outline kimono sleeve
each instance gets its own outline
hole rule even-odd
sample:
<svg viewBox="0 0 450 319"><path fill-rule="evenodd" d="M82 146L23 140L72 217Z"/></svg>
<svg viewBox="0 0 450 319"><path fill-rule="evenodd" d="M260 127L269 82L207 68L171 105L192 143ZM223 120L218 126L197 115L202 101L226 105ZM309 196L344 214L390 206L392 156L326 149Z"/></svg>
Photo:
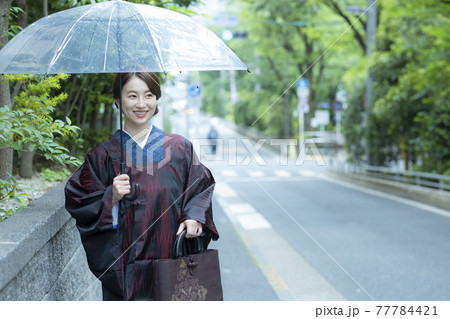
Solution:
<svg viewBox="0 0 450 319"><path fill-rule="evenodd" d="M111 170L113 170L106 154L94 150L86 155L85 163L74 173L68 181L65 187L66 209L76 221L76 223L82 237L85 237L96 233L112 229L113 228L112 205L112 181Z"/></svg>
<svg viewBox="0 0 450 319"><path fill-rule="evenodd" d="M202 164L200 162L193 150L192 144L190 144L190 148L189 165L187 173L187 182L185 186L185 193L182 210L181 219L183 221L189 219L195 220L205 225L212 239L216 241L219 237L218 232L213 221L212 204L212 199L215 183L215 181L210 171Z"/></svg>

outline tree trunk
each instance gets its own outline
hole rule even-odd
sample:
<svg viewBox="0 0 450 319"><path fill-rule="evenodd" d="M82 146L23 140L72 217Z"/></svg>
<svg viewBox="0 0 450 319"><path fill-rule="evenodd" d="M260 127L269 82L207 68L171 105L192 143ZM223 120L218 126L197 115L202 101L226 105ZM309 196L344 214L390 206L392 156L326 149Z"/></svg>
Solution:
<svg viewBox="0 0 450 319"><path fill-rule="evenodd" d="M408 169L409 171L408 160L406 149L405 139L403 134L400 134L400 147L401 151L402 159L404 163L404 168L407 172Z"/></svg>
<svg viewBox="0 0 450 319"><path fill-rule="evenodd" d="M43 15L46 16L48 15L48 0L43 0Z"/></svg>
<svg viewBox="0 0 450 319"><path fill-rule="evenodd" d="M28 24L28 12L27 1L25 0L13 0L14 4L12 5L20 8L24 11L18 13L18 25L23 28L25 28Z"/></svg>
<svg viewBox="0 0 450 319"><path fill-rule="evenodd" d="M34 152L29 152L29 143L24 145L22 155L20 158L20 166L19 175L24 178L31 178L33 175L33 162ZM28 23L27 19L28 11L26 0L14 0L14 5L19 7L24 11L19 13L18 18L18 25L23 29L27 27ZM21 84L17 83L14 89L12 100L14 99L14 95L18 94Z"/></svg>
<svg viewBox="0 0 450 319"><path fill-rule="evenodd" d="M110 131L112 131L112 108L111 106L109 107L105 107L105 110L102 119L102 127L106 128Z"/></svg>
<svg viewBox="0 0 450 319"><path fill-rule="evenodd" d="M7 33L9 26L9 12L12 0L0 0L0 50L8 41L8 33ZM8 180L9 182L10 179L7 173L12 174L13 154L12 149L0 149L0 179ZM8 82L0 74L0 107L7 106L11 108L10 91Z"/></svg>
<svg viewBox="0 0 450 319"><path fill-rule="evenodd" d="M8 42L9 12L12 0L0 0L0 50ZM11 108L10 95L9 83L5 80L3 76L0 75L0 107L7 106Z"/></svg>
<svg viewBox="0 0 450 319"><path fill-rule="evenodd" d="M98 116L99 112L97 108L94 108L90 114L89 117L90 119L89 128L94 129L94 128L97 129L98 127Z"/></svg>
<svg viewBox="0 0 450 319"><path fill-rule="evenodd" d="M33 175L33 159L35 152L30 152L29 149L29 143L26 143L23 148L22 157L21 155L20 162L20 169L19 173L21 177L26 178L31 178Z"/></svg>

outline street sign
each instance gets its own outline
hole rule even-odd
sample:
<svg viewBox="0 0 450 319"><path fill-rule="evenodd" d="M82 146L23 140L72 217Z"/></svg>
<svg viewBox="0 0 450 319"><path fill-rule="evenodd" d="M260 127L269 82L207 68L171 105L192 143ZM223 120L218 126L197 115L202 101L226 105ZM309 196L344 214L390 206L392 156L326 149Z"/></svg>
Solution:
<svg viewBox="0 0 450 319"><path fill-rule="evenodd" d="M328 110L316 110L315 113L315 120L316 120L318 125L328 125L330 122L330 114Z"/></svg>
<svg viewBox="0 0 450 319"><path fill-rule="evenodd" d="M298 103L301 105L305 105L308 104L309 100L307 96L300 96L298 99Z"/></svg>
<svg viewBox="0 0 450 319"><path fill-rule="evenodd" d="M340 111L345 110L347 106L347 95L345 90L344 90L342 85L339 85L338 90L336 93L336 98L335 96L336 101L341 103L341 106L337 105L338 108L340 107L340 109L335 109L335 110Z"/></svg>
<svg viewBox="0 0 450 319"><path fill-rule="evenodd" d="M297 82L297 88L309 88L309 83L307 79L305 78L300 78Z"/></svg>
<svg viewBox="0 0 450 319"><path fill-rule="evenodd" d="M340 101L334 101L333 105L333 109L336 111L342 111L343 109L343 103Z"/></svg>
<svg viewBox="0 0 450 319"><path fill-rule="evenodd" d="M239 25L239 19L237 15L233 15L222 14L214 16L214 20L213 24L214 26L227 27L235 27Z"/></svg>
<svg viewBox="0 0 450 319"><path fill-rule="evenodd" d="M188 92L189 96L194 97L200 96L201 92L201 87L196 85L193 85L189 87Z"/></svg>
<svg viewBox="0 0 450 319"><path fill-rule="evenodd" d="M308 98L309 94L309 84L307 79L303 78L302 78L297 81L297 96L299 99L299 104L300 103L305 104L309 103L308 102L308 100L304 103L301 101L300 100L302 98Z"/></svg>

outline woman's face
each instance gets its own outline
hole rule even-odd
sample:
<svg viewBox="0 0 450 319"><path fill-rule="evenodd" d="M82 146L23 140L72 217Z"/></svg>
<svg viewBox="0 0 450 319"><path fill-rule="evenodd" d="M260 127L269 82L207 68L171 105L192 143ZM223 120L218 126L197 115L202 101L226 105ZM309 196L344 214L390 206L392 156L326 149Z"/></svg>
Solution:
<svg viewBox="0 0 450 319"><path fill-rule="evenodd" d="M137 76L133 76L122 88L122 107L125 120L125 130L144 128L148 126L148 122L155 112L157 99L155 95L150 90L146 83ZM116 100L118 106L120 101Z"/></svg>

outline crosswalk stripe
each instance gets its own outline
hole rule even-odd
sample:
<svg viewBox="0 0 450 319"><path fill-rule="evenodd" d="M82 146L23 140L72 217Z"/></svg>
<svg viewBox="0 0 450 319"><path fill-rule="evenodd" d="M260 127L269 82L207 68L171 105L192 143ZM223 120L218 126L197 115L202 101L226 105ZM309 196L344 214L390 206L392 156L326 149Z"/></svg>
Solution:
<svg viewBox="0 0 450 319"><path fill-rule="evenodd" d="M252 214L256 213L256 210L250 204L246 203L239 203L235 204L229 204L228 203L227 208L232 215L242 214L250 213Z"/></svg>
<svg viewBox="0 0 450 319"><path fill-rule="evenodd" d="M273 172L276 176L283 177L290 177L291 175L291 173L285 170L274 170Z"/></svg>
<svg viewBox="0 0 450 319"><path fill-rule="evenodd" d="M301 170L297 172L299 173L298 174L302 176L308 177L312 177L318 175L314 172L309 170Z"/></svg>
<svg viewBox="0 0 450 319"><path fill-rule="evenodd" d="M253 177L261 177L265 175L264 172L263 172L260 170L250 170L246 172L248 173L248 174Z"/></svg>
<svg viewBox="0 0 450 319"><path fill-rule="evenodd" d="M216 183L215 188L215 193L219 193L221 197L229 198L238 196L238 195L228 184L224 183Z"/></svg>
<svg viewBox="0 0 450 319"><path fill-rule="evenodd" d="M245 230L266 229L271 228L271 224L260 214L255 212L256 213L239 215L238 214L237 219L241 225Z"/></svg>
<svg viewBox="0 0 450 319"><path fill-rule="evenodd" d="M222 170L221 172L223 176L231 177L235 177L237 176L237 172L234 170Z"/></svg>
<svg viewBox="0 0 450 319"><path fill-rule="evenodd" d="M232 224L236 225L236 231L240 237L245 239L244 244L251 253L255 261L273 288L280 300L345 300L345 298L314 268L292 247L290 242L286 241L258 211L250 204L246 202L237 193L234 198L226 197L222 197L222 191L227 189L228 185L219 189L218 196L218 201L220 205Z"/></svg>

